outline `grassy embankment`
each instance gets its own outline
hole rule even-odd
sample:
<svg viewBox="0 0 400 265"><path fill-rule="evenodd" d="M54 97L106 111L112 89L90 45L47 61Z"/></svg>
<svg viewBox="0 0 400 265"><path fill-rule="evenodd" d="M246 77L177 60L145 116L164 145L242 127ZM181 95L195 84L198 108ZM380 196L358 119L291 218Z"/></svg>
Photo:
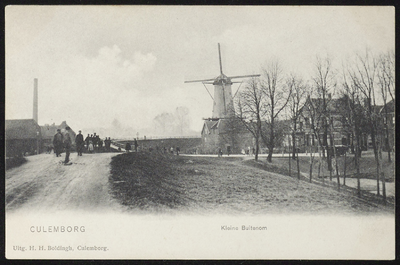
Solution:
<svg viewBox="0 0 400 265"><path fill-rule="evenodd" d="M287 170L277 165L231 157L216 158L212 157L190 157L144 152L117 155L111 160L111 175L109 179L113 196L122 204L134 209L138 209L150 212L168 212L221 213L238 214L281 213L285 212L292 213L338 213L391 212L391 209L384 209L375 205L369 204L346 192L339 192L334 189L313 184L280 174L287 174ZM281 173L277 174L269 171Z"/></svg>

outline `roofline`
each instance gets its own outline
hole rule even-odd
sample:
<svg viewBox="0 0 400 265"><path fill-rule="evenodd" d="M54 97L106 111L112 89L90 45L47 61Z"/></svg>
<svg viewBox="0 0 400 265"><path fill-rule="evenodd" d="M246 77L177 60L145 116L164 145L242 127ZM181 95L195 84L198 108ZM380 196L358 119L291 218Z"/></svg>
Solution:
<svg viewBox="0 0 400 265"><path fill-rule="evenodd" d="M25 120L34 120L36 122L33 118L29 119L5 119L5 121L13 121L20 120L18 121Z"/></svg>

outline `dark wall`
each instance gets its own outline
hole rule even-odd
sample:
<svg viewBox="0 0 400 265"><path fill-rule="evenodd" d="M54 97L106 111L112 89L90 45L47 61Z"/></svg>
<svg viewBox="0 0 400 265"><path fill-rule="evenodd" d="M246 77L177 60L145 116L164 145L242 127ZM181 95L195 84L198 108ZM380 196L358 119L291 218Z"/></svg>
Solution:
<svg viewBox="0 0 400 265"><path fill-rule="evenodd" d="M158 147L161 151L165 147L168 151L172 147L174 148L179 147L182 153L195 153L197 148L201 145L201 137L196 137L192 138L178 138L158 139L154 139L138 140L138 145L141 150L147 150L151 147L154 151ZM125 141L113 141L121 144L121 147L124 147L127 142L131 143L133 150L133 140Z"/></svg>
<svg viewBox="0 0 400 265"><path fill-rule="evenodd" d="M41 141L38 142L37 139L19 139L17 140L6 140L6 157L21 157L25 155L31 155L36 154L37 146L39 142L39 149L41 145ZM39 150L39 154L40 152L42 150Z"/></svg>

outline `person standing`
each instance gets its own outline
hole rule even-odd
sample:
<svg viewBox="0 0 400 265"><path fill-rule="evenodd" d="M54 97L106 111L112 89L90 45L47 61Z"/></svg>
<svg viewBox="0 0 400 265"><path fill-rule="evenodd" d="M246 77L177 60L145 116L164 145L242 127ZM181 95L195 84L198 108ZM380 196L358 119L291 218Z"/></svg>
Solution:
<svg viewBox="0 0 400 265"><path fill-rule="evenodd" d="M98 140L98 147L99 151L102 151L103 149L103 141L100 137Z"/></svg>
<svg viewBox="0 0 400 265"><path fill-rule="evenodd" d="M104 142L105 149L108 153L110 146L110 145L109 141L107 137L106 136Z"/></svg>
<svg viewBox="0 0 400 265"><path fill-rule="evenodd" d="M92 136L92 141L94 149L95 152L97 149L97 136L95 132Z"/></svg>
<svg viewBox="0 0 400 265"><path fill-rule="evenodd" d="M61 152L62 152L63 144L63 136L60 129L57 129L57 133L54 135L53 140L54 152L56 153L56 157L60 156Z"/></svg>
<svg viewBox="0 0 400 265"><path fill-rule="evenodd" d="M78 156L82 156L82 153L84 144L83 135L81 134L81 130L78 131L80 132L76 135L75 142L77 150Z"/></svg>
<svg viewBox="0 0 400 265"><path fill-rule="evenodd" d="M111 139L112 138L108 137L108 142L107 151L110 151L111 149Z"/></svg>
<svg viewBox="0 0 400 265"><path fill-rule="evenodd" d="M87 150L89 150L90 135L89 133L85 139L86 145Z"/></svg>
<svg viewBox="0 0 400 265"><path fill-rule="evenodd" d="M64 164L67 164L69 161L70 152L72 141L70 134L70 127L68 126L64 129L66 129L66 132L64 136L64 145L66 153L66 155L65 159Z"/></svg>
<svg viewBox="0 0 400 265"><path fill-rule="evenodd" d="M100 146L100 139L99 135L96 135L96 141L95 139L97 150L99 150Z"/></svg>
<svg viewBox="0 0 400 265"><path fill-rule="evenodd" d="M108 151L111 151L111 144L112 142L110 136L108 139Z"/></svg>
<svg viewBox="0 0 400 265"><path fill-rule="evenodd" d="M92 140L89 141L88 149L89 153L93 153L93 151L94 149Z"/></svg>
<svg viewBox="0 0 400 265"><path fill-rule="evenodd" d="M138 143L135 137L134 140L134 144L135 152L139 151L137 150L138 148Z"/></svg>
<svg viewBox="0 0 400 265"><path fill-rule="evenodd" d="M129 153L131 149L131 145L128 141L125 146L125 149L127 153Z"/></svg>

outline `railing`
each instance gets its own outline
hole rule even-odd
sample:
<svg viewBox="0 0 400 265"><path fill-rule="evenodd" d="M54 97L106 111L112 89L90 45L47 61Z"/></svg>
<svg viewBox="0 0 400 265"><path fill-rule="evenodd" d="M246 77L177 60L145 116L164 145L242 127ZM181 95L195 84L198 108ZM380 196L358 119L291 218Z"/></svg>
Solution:
<svg viewBox="0 0 400 265"><path fill-rule="evenodd" d="M117 141L132 141L136 138L138 140L154 140L171 139L184 139L197 138L201 138L201 136L151 136L147 137L146 135L146 138L142 137L124 138L117 138L112 140Z"/></svg>

